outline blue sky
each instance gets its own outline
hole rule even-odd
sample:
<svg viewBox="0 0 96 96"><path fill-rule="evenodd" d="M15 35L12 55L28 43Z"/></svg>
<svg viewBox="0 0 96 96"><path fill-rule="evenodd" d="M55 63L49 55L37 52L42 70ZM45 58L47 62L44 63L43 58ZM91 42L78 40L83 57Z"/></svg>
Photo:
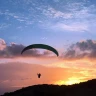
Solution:
<svg viewBox="0 0 96 96"><path fill-rule="evenodd" d="M90 39L95 39L96 34L95 30L96 26L96 1L94 0L10 0L4 1L6 0L0 0L0 38L4 39L7 43L14 42L26 45L36 43L42 43L51 45L55 47L64 47L64 45L69 44L83 40Z"/></svg>

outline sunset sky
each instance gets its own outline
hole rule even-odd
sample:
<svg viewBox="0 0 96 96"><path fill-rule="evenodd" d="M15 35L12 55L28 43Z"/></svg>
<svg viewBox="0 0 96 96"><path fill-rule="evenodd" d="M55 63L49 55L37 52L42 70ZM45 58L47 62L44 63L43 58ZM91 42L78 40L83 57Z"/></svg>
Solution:
<svg viewBox="0 0 96 96"><path fill-rule="evenodd" d="M68 85L81 82L88 80L93 79L96 77L96 38L96 1L94 0L0 0L0 94L4 94L2 93L9 91L13 91L20 88L37 84L60 84L58 85L66 84ZM34 44L46 44L51 46L55 48L59 53L59 57L58 57L53 53L51 51L45 50L36 49L27 51L22 55L21 54L22 49L29 45ZM42 75L40 79L37 78L37 74L39 71Z"/></svg>

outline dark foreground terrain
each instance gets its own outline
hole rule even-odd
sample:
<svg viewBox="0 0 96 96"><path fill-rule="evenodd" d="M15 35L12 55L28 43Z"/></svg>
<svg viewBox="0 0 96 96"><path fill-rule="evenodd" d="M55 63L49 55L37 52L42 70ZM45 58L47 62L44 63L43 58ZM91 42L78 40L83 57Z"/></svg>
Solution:
<svg viewBox="0 0 96 96"><path fill-rule="evenodd" d="M48 84L38 85L31 86L24 88L23 88L14 92L6 93L3 95L0 96L96 96L96 79L92 79L94 80L89 80L89 81L78 84L70 85L69 86L63 85L62 86L56 85L46 85Z"/></svg>

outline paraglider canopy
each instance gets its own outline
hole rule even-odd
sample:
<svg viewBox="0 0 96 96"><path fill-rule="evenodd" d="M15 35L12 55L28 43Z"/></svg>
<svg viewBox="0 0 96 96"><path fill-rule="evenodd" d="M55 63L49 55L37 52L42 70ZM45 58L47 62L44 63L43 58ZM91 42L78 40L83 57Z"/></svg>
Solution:
<svg viewBox="0 0 96 96"><path fill-rule="evenodd" d="M31 45L30 45L26 47L22 50L21 54L26 51L33 48L38 48L45 49L49 50L53 52L58 56L59 56L59 55L56 49L48 45L42 44L33 44ZM41 74L39 73L37 73L38 78L42 77L41 76Z"/></svg>
<svg viewBox="0 0 96 96"><path fill-rule="evenodd" d="M21 55L24 51L34 48L38 48L45 49L49 50L53 52L58 56L60 55L58 54L57 50L52 47L48 45L42 44L33 44L31 45L30 45L26 47L22 50Z"/></svg>

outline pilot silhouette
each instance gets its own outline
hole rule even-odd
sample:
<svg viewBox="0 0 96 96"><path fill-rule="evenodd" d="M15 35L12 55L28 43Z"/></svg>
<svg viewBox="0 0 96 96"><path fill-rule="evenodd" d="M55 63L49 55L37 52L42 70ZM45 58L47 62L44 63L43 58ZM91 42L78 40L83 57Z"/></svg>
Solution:
<svg viewBox="0 0 96 96"><path fill-rule="evenodd" d="M39 73L37 73L39 79L41 76L41 74Z"/></svg>

